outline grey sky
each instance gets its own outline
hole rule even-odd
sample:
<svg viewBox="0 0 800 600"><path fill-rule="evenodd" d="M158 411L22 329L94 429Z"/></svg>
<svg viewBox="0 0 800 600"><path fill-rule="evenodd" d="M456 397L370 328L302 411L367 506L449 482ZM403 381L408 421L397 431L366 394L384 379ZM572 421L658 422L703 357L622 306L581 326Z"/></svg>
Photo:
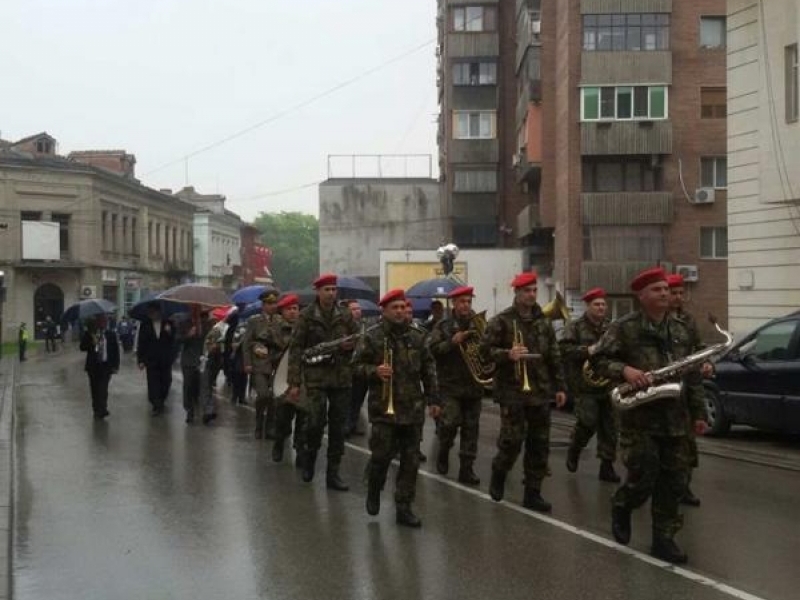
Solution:
<svg viewBox="0 0 800 600"><path fill-rule="evenodd" d="M328 154L436 153L435 0L26 0L4 3L0 11L0 86L0 136L12 140L45 130L58 139L61 154L76 150L122 148L137 155L137 176L149 187L178 189L185 184L184 156L272 117L430 41L425 47L319 100L189 160L188 183L204 193L221 192L229 198L228 207L249 221L260 212L295 210L317 214L317 186L257 199L253 197L325 180Z"/></svg>

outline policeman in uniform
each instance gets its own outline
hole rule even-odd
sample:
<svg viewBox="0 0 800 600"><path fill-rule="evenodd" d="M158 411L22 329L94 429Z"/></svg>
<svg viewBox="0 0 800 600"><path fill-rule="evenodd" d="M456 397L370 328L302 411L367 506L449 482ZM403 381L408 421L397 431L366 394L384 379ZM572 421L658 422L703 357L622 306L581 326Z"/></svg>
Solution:
<svg viewBox="0 0 800 600"><path fill-rule="evenodd" d="M250 386L256 390L257 397L255 407L255 439L269 438L274 436L275 402L272 392L273 359L270 354L278 349L269 347L273 339L271 332L277 318L277 308L278 292L273 288L267 288L258 296L262 303L262 313L248 318L242 345L242 355L245 374L250 375Z"/></svg>
<svg viewBox="0 0 800 600"><path fill-rule="evenodd" d="M481 349L485 357L497 365L494 381L494 400L501 405L501 427L497 443L498 451L493 460L490 495L495 502L503 499L507 474L513 466L524 444L525 448L524 460L525 484L523 507L542 512L549 512L552 507L541 495L541 484L548 471L550 427L550 412L549 401L554 392L557 406L562 407L566 401L565 384L559 349L551 322L544 314L537 302L537 275L532 272L523 272L515 277L512 283L514 290L514 304L495 316L489 323L481 344Z"/></svg>
<svg viewBox="0 0 800 600"><path fill-rule="evenodd" d="M452 307L452 317L440 320L434 326L428 344L437 365L437 374L442 404L442 409L438 427L439 449L436 464L437 472L445 476L449 469L449 453L460 430L460 465L458 482L468 485L477 485L481 482L472 468L477 454L480 418L484 388L475 380L461 353L461 345L471 338L478 344L480 336L475 324L475 314L472 309L473 287L459 286L448 294Z"/></svg>
<svg viewBox="0 0 800 600"><path fill-rule="evenodd" d="M576 421L571 434L571 439L567 454L566 465L569 472L577 472L580 454L595 433L597 433L597 456L600 460L599 480L618 484L620 478L615 471L613 464L616 458L617 436L616 416L609 397L610 388L607 381L594 384L584 377L583 366L597 348L600 339L608 327L606 293L602 288L594 288L585 293L582 299L586 305L585 313L579 318L570 322L565 326L559 345L566 364L570 390L575 397L575 409Z"/></svg>
<svg viewBox="0 0 800 600"><path fill-rule="evenodd" d="M684 377L684 392L679 398L665 398L631 407L620 413L620 445L627 475L623 485L617 489L612 502L612 534L619 544L628 544L631 536L631 512L651 498L652 530L651 554L659 559L678 564L687 562L687 555L675 544L674 535L683 526L678 504L685 492L690 463L690 449L686 423L691 421L697 434L704 431L706 418L702 384L699 378ZM612 323L605 335L600 348L592 357L591 362L596 373L611 380L613 385L625 382L635 389L646 389L652 385L651 371L664 367L685 357L692 352L691 332L685 324L670 314L670 297L666 273L660 268L651 268L642 272L632 280L631 289L638 297L640 309Z"/></svg>
<svg viewBox="0 0 800 600"><path fill-rule="evenodd" d="M302 480L309 483L313 480L317 455L321 444L326 421L328 425L328 442L326 483L329 490L346 491L350 488L340 477L339 470L341 459L344 453L344 433L351 397L352 378L349 360L355 345L355 339L358 329L349 310L338 307L336 303L337 289L337 276L333 274L323 274L313 283L317 296L316 300L300 313L289 350L288 400L297 403L300 397L300 386L305 385L309 412L300 433ZM335 347L325 354L322 360L315 362L304 361L304 352L322 343L334 343Z"/></svg>
<svg viewBox="0 0 800 600"><path fill-rule="evenodd" d="M284 354L288 349L299 314L299 297L294 294L288 294L278 301L277 308L280 313L280 317L275 324L273 331L274 340L272 345L279 350L273 354L273 371L276 369ZM298 431L301 427L304 412L298 408L296 404L287 401L285 395L276 399L276 432L272 452L272 459L276 462L283 462L285 441L292 433L292 423L294 420L295 446L297 451Z"/></svg>
<svg viewBox="0 0 800 600"><path fill-rule="evenodd" d="M368 410L371 427L370 445L371 457L368 466L368 491L365 508L370 515L378 515L380 508L380 496L391 460L399 453L399 468L397 473L395 493L396 519L397 524L416 528L421 526L421 521L410 507L414 499L419 461L420 433L427 403L432 418L437 418L439 414L435 361L426 345L424 333L409 324L405 315L405 298L403 290L395 289L386 293L379 302L382 309L382 320L366 332L354 353L353 362L357 373L369 382Z"/></svg>

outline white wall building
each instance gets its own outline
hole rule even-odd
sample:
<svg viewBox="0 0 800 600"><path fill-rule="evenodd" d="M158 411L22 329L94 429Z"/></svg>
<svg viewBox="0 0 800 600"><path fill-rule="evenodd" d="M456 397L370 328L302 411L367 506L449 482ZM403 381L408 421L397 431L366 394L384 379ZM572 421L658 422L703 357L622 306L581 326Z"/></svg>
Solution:
<svg viewBox="0 0 800 600"><path fill-rule="evenodd" d="M800 170L796 167L800 152L800 136L798 72L798 43L800 39L800 3L796 0L728 0L727 30L728 36L728 197L729 291L730 326L734 333L741 334L769 319L800 309Z"/></svg>

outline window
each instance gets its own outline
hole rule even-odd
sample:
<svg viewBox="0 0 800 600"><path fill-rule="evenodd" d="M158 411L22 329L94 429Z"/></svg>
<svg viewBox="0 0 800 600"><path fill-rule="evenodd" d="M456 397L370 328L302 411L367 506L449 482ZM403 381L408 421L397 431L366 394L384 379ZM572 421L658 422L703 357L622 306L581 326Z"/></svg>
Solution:
<svg viewBox="0 0 800 600"><path fill-rule="evenodd" d="M496 136L496 118L495 111L454 111L454 139L494 139Z"/></svg>
<svg viewBox="0 0 800 600"><path fill-rule="evenodd" d="M583 50L588 51L641 51L670 50L670 15L666 13L634 13L632 14L593 14L583 16Z"/></svg>
<svg viewBox="0 0 800 600"><path fill-rule="evenodd" d="M130 223L131 239L131 251L134 255L138 252L137 247L137 219L133 216Z"/></svg>
<svg viewBox="0 0 800 600"><path fill-rule="evenodd" d="M798 64L798 44L793 44L785 47L785 67L786 73L785 78L786 94L786 121L789 123L797 122L800 117L800 76Z"/></svg>
<svg viewBox="0 0 800 600"><path fill-rule="evenodd" d="M65 214L53 213L52 216L53 221L59 223L59 231L60 251L63 253L69 253L69 228L70 214Z"/></svg>
<svg viewBox="0 0 800 600"><path fill-rule="evenodd" d="M728 254L727 235L727 227L701 227L700 232L700 257L706 259L718 259L727 258Z"/></svg>
<svg viewBox="0 0 800 600"><path fill-rule="evenodd" d="M701 118L708 119L724 119L727 115L727 109L726 88L712 88L701 88Z"/></svg>
<svg viewBox="0 0 800 600"><path fill-rule="evenodd" d="M153 257L154 253L153 227L153 222L148 220L148 255Z"/></svg>
<svg viewBox="0 0 800 600"><path fill-rule="evenodd" d="M42 138L36 141L36 152L39 153L48 154L52 153L52 144L50 140Z"/></svg>
<svg viewBox="0 0 800 600"><path fill-rule="evenodd" d="M701 187L711 187L724 190L727 186L727 157L701 157Z"/></svg>
<svg viewBox="0 0 800 600"><path fill-rule="evenodd" d="M161 257L161 227L160 223L156 223L155 234L155 255Z"/></svg>
<svg viewBox="0 0 800 600"><path fill-rule="evenodd" d="M700 20L700 46L703 48L726 48L726 17L722 16L703 16Z"/></svg>
<svg viewBox="0 0 800 600"><path fill-rule="evenodd" d="M453 65L453 81L454 85L469 85L473 86L480 85L494 85L497 83L496 68L496 63L492 62L460 62Z"/></svg>
<svg viewBox="0 0 800 600"><path fill-rule="evenodd" d="M631 158L612 157L596 159L585 159L582 165L582 191L586 193L646 192L657 191L661 189L661 170L652 166L649 160L639 160Z"/></svg>
<svg viewBox="0 0 800 600"><path fill-rule="evenodd" d="M453 30L457 32L471 32L496 31L496 9L493 7L475 6L466 6L452 8L453 22Z"/></svg>
<svg viewBox="0 0 800 600"><path fill-rule="evenodd" d="M794 358L789 351L792 339L797 325L797 321L788 321L767 326L756 334L752 348L749 354L754 358L764 361L772 361L791 360ZM753 342L750 342L743 345L748 346Z"/></svg>
<svg viewBox="0 0 800 600"><path fill-rule="evenodd" d="M107 226L108 222L108 211L102 211L101 216L101 226L102 248L105 252L106 248L107 250L108 236Z"/></svg>
<svg viewBox="0 0 800 600"><path fill-rule="evenodd" d="M111 219L111 248L112 252L116 252L118 249L118 233L117 229L118 223L118 217L116 214L112 214Z"/></svg>
<svg viewBox="0 0 800 600"><path fill-rule="evenodd" d="M586 87L581 89L581 113L583 122L601 119L615 119L619 120L638 119L666 119L668 114L668 95L666 86L640 86L634 87Z"/></svg>
<svg viewBox="0 0 800 600"><path fill-rule="evenodd" d="M21 211L21 221L39 221L42 217L42 213L38 211Z"/></svg>
<svg viewBox="0 0 800 600"><path fill-rule="evenodd" d="M664 235L662 226L644 225L635 226L584 226L583 260L598 261L635 261L654 262L664 260Z"/></svg>

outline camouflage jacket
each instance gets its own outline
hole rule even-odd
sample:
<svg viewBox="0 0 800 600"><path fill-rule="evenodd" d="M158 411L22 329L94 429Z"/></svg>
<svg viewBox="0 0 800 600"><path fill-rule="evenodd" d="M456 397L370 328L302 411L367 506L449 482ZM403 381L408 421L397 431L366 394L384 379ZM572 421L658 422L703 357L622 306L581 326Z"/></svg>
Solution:
<svg viewBox="0 0 800 600"><path fill-rule="evenodd" d="M370 422L381 422L403 424L419 424L424 421L426 404L439 404L436 370L436 364L425 342L425 336L416 328L406 324L396 325L383 321L367 330L359 342L352 360L356 375L367 381L369 386L368 407ZM384 398L384 383L377 374L377 366L384 363L384 352L391 349L393 373L391 385L394 416L386 415L388 400Z"/></svg>
<svg viewBox="0 0 800 600"><path fill-rule="evenodd" d="M700 350L705 347L700 336L696 319L689 313L681 309L672 312L673 316L684 323L689 331L691 343L692 353Z"/></svg>
<svg viewBox="0 0 800 600"><path fill-rule="evenodd" d="M591 358L592 367L599 376L609 378L613 386L624 382L623 371L626 365L648 372L668 365L692 353L692 334L684 323L669 314L660 325L654 324L640 311L635 311L612 323L601 341L599 349ZM620 412L620 424L622 432L626 430L666 436L681 436L687 434L687 422L706 418L702 381L699 377L684 376L685 393L679 399L662 399Z"/></svg>
<svg viewBox="0 0 800 600"><path fill-rule="evenodd" d="M210 355L213 354L222 354L222 346L228 326L223 320L214 325L206 336L205 341L205 345L206 353Z"/></svg>
<svg viewBox="0 0 800 600"><path fill-rule="evenodd" d="M304 364L303 357L304 351L321 343L333 341L360 332L349 310L334 306L328 315L316 301L301 311L296 324L290 347L288 383L292 387L304 384L308 388L351 388L352 378L349 359L351 352L336 348L328 359L314 364Z"/></svg>
<svg viewBox="0 0 800 600"><path fill-rule="evenodd" d="M539 306L535 304L531 318L524 319L514 306L503 311L490 320L481 343L481 349L485 359L494 361L497 367L494 378L494 400L501 404L513 404L542 405L558 392L566 391L560 353L553 328L550 322L543 314ZM517 374L517 364L509 358L508 352L512 347L515 323L518 330L522 335L524 344L531 353L540 355L539 358L522 361L518 364L526 368L530 391L524 392L522 379Z"/></svg>
<svg viewBox="0 0 800 600"><path fill-rule="evenodd" d="M470 317L463 319L450 318L441 320L436 323L428 339L428 346L436 361L439 390L443 397L474 398L481 398L484 394L483 387L475 381L462 355L459 345L452 343L453 335L459 331L470 331L472 337L470 341L476 344L480 342L480 334L472 318L473 312Z"/></svg>
<svg viewBox="0 0 800 600"><path fill-rule="evenodd" d="M268 374L273 373L273 359L272 354L278 350L274 346L272 331L277 316L267 315L263 313L252 316L247 320L245 333L242 342L244 368L252 367L253 373Z"/></svg>
<svg viewBox="0 0 800 600"><path fill-rule="evenodd" d="M568 386L571 393L579 395L600 395L605 396L610 390L610 386L595 387L588 384L584 378L582 369L589 356L588 348L597 343L608 328L610 322L606 320L598 324L593 323L585 314L579 318L568 323L564 328L559 344L564 363Z"/></svg>
<svg viewBox="0 0 800 600"><path fill-rule="evenodd" d="M295 326L295 323L290 323L281 317L276 317L271 333L271 339L270 346L276 350L272 353L273 365L273 369L277 369L279 362L283 356L284 352L288 350L293 334Z"/></svg>

